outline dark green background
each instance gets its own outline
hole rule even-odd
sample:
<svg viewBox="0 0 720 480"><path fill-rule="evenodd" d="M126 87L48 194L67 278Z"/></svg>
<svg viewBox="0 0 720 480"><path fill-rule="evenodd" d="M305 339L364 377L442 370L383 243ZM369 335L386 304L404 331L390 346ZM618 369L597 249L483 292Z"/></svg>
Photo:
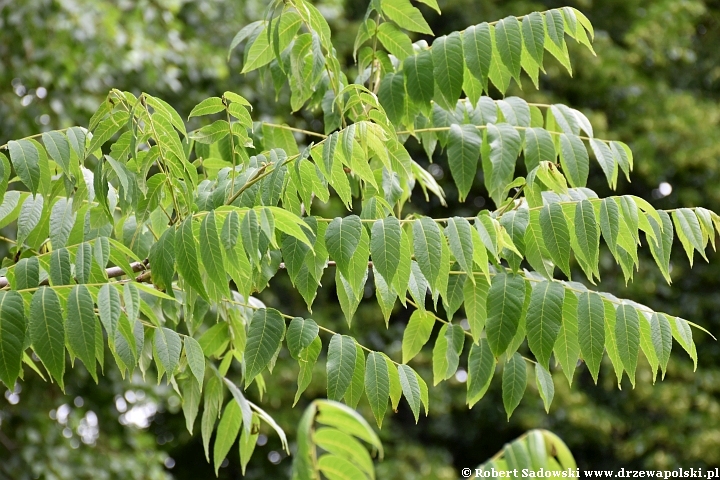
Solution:
<svg viewBox="0 0 720 480"><path fill-rule="evenodd" d="M240 75L240 51L226 59L228 45L239 28L262 15L262 1L108 0L27 0L0 3L0 142L74 124L85 124L110 87L148 93L166 99L184 116L203 98L231 89L252 100L254 119L270 119L321 132L320 116L304 111L288 117L289 93L282 91L277 102L269 76ZM527 81L522 92L515 86L509 94L544 103L563 103L582 110L592 121L597 137L625 140L635 152L634 181L619 180L618 191L648 198L658 209L700 205L720 212L720 106L720 2L691 0L583 0L571 3L587 15L596 29L595 56L571 43L572 78L549 56L539 92ZM532 385L510 422L506 421L497 377L486 397L470 411L465 405L465 384L453 379L429 390L432 415L416 424L405 402L386 421L380 435L386 448L386 459L376 465L379 479L457 478L461 467L474 467L528 428L551 428L567 442L582 468L643 468L710 467L720 465L720 345L697 330L698 370L676 344L665 381L653 385L647 365L641 364L635 390L626 379L620 392L610 367L605 364L597 387L584 367L579 367L571 390L561 372L555 373L556 397L548 416ZM68 372L66 395L28 371L19 393L0 398L0 479L51 478L209 478L214 474L204 458L197 423L194 437L185 430L177 396L167 387L139 377L124 381L108 361L103 379L96 386L82 367ZM607 250L601 253L602 289L698 323L713 332L720 332L720 259L711 253L709 264L698 258L692 271L677 241L672 260L672 288L665 283L646 250L634 283L627 286ZM557 2L440 0L441 15L421 6L437 36L468 25L565 5ZM296 408L291 409L298 367L284 352L261 402L293 439L295 426L307 401L324 395L324 360L322 355L312 384ZM397 358L408 313L398 308L387 330L372 297L361 305L350 332L366 345ZM346 0L317 2L333 28L333 40L340 55L350 64L353 39L367 2ZM434 159L445 171L441 181L450 201L450 210L417 195L406 209L443 217L471 214L491 205L478 181L466 204L459 204L442 153ZM267 458L281 448L275 435L267 431L269 439L252 458L247 478L286 478L292 460L283 455L276 466ZM330 271L312 309L315 320L343 333L349 332L338 306ZM288 314L309 315L283 272L260 297ZM152 403L158 409L147 429L120 425L118 407L124 394L137 410ZM99 435L92 445L80 442L79 426L90 410L98 417ZM610 194L600 169L593 166L588 185L602 195ZM413 364L427 381L431 379L430 350L426 348ZM236 449L220 478L240 477ZM428 160L412 139L407 145L416 160L425 166ZM343 214L339 201L317 210L324 216ZM50 417L63 404L72 408L64 424ZM657 189L661 181L672 185L672 194L661 199ZM360 411L372 418L363 400Z"/></svg>

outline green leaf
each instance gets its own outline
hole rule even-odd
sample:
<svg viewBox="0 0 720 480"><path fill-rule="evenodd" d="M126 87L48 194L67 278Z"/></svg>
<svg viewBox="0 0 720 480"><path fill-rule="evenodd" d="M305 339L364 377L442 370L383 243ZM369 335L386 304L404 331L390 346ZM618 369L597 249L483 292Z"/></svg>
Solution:
<svg viewBox="0 0 720 480"><path fill-rule="evenodd" d="M205 387L204 400L204 409L201 422L201 429L202 439L206 458L209 462L209 445L211 436L222 406L223 398L223 391L222 382L218 375L211 375Z"/></svg>
<svg viewBox="0 0 720 480"><path fill-rule="evenodd" d="M535 364L536 384L540 395L542 399L547 413L549 413L549 409L554 396L554 385L552 376L548 370L540 364Z"/></svg>
<svg viewBox="0 0 720 480"><path fill-rule="evenodd" d="M545 129L536 127L525 130L525 135L524 158L526 167L529 172L540 164L541 161L548 161L554 164L556 157L555 148L551 134Z"/></svg>
<svg viewBox="0 0 720 480"><path fill-rule="evenodd" d="M163 327L154 329L154 339L153 346L156 359L161 367L167 374L168 383L169 382L179 362L182 346L179 335L173 330ZM159 372L159 377L163 373ZM161 380L158 377L158 382Z"/></svg>
<svg viewBox="0 0 720 480"><path fill-rule="evenodd" d="M618 172L618 166L611 150L606 143L596 139L590 139L590 145L597 160L606 177L608 184L612 190L616 188Z"/></svg>
<svg viewBox="0 0 720 480"><path fill-rule="evenodd" d="M76 214L73 210L73 203L72 199L61 198L53 205L50 216L50 238L53 249L58 249L65 246L76 219Z"/></svg>
<svg viewBox="0 0 720 480"><path fill-rule="evenodd" d="M477 277L474 284L468 278L465 282L463 290L464 306L470 329L474 342L478 341L487 321L487 298L489 285L485 277Z"/></svg>
<svg viewBox="0 0 720 480"><path fill-rule="evenodd" d="M549 362L562 322L562 314L565 291L564 287L559 283L550 281L543 281L533 287L526 317L526 323L528 342L528 346L535 356L539 364L549 370Z"/></svg>
<svg viewBox="0 0 720 480"><path fill-rule="evenodd" d="M480 24L468 27L463 33L463 47L466 65L470 73L479 81L482 86L483 90L488 91L488 78L492 57L492 38L495 28L484 22Z"/></svg>
<svg viewBox="0 0 720 480"><path fill-rule="evenodd" d="M199 264L197 252L198 248L197 242L193 233L192 217L190 216L185 219L176 232L175 237L175 248L177 265L177 269L185 282L202 296L204 299L209 300L208 296L199 273Z"/></svg>
<svg viewBox="0 0 720 480"><path fill-rule="evenodd" d="M366 478L365 474L354 464L342 457L330 454L323 454L317 461L317 468L326 478L334 480L351 480L355 479Z"/></svg>
<svg viewBox="0 0 720 480"><path fill-rule="evenodd" d="M413 55L412 43L409 37L398 28L395 24L388 22L383 22L377 29L377 39L380 41L387 51L402 61L407 57Z"/></svg>
<svg viewBox="0 0 720 480"><path fill-rule="evenodd" d="M105 284L100 289L97 296L98 313L109 338L114 338L117 327L117 324L121 314L120 296L116 288L109 284Z"/></svg>
<svg viewBox="0 0 720 480"><path fill-rule="evenodd" d="M554 263L559 266L563 273L570 278L570 268L569 264L570 254L570 238L569 229L561 205L557 203L553 203L544 206L540 212L540 223L542 231L542 235L544 243Z"/></svg>
<svg viewBox="0 0 720 480"><path fill-rule="evenodd" d="M22 370L22 361L27 325L27 320L25 316L22 295L14 291L0 291L0 379L11 392L15 386L15 382Z"/></svg>
<svg viewBox="0 0 720 480"><path fill-rule="evenodd" d="M520 23L515 16L509 16L497 22L495 29L495 33L497 46L502 62L506 65L517 82L520 83L521 56L523 40Z"/></svg>
<svg viewBox="0 0 720 480"><path fill-rule="evenodd" d="M44 199L41 195L32 196L28 195L22 204L18 218L17 225L17 244L22 246L30 234L39 224L42 216L44 203Z"/></svg>
<svg viewBox="0 0 720 480"><path fill-rule="evenodd" d="M182 395L182 408L186 423L186 427L191 435L192 435L194 423L198 413L201 400L201 393L200 386L196 381L191 378L185 378L179 385Z"/></svg>
<svg viewBox="0 0 720 480"><path fill-rule="evenodd" d="M59 299L54 290L50 287L42 286L34 293L30 306L29 333L34 351L52 377L57 381L59 386L64 390L63 378L65 367L65 342L64 321Z"/></svg>
<svg viewBox="0 0 720 480"><path fill-rule="evenodd" d="M564 299L563 306L563 320L558 337L555 344L554 351L556 360L561 365L570 385L576 367L579 354L578 333L578 322L577 318L578 310L578 301L576 295L571 292L567 292Z"/></svg>
<svg viewBox="0 0 720 480"><path fill-rule="evenodd" d="M653 313L651 318L652 334L652 340L656 350L662 372L664 377L672 348L672 329L667 317L663 314Z"/></svg>
<svg viewBox="0 0 720 480"><path fill-rule="evenodd" d="M453 376L457 370L459 361L459 357L464 345L465 336L462 327L458 325L448 324L444 324L438 334L433 351L433 373L434 385Z"/></svg>
<svg viewBox="0 0 720 480"><path fill-rule="evenodd" d="M328 225L325 236L326 247L331 258L335 260L340 271L346 278L351 278L350 267L352 258L360 242L362 226L360 218L356 215L351 215L343 218L337 217Z"/></svg>
<svg viewBox="0 0 720 480"><path fill-rule="evenodd" d="M434 93L433 58L431 50L422 50L415 55L408 56L404 61L403 66L404 77L406 81L406 87L407 93L411 100L422 105L429 105L433 98Z"/></svg>
<svg viewBox="0 0 720 480"><path fill-rule="evenodd" d="M92 248L89 242L84 242L78 246L76 253L75 264L75 276L78 283L89 283L92 269Z"/></svg>
<svg viewBox="0 0 720 480"><path fill-rule="evenodd" d="M439 227L435 221L428 217L421 217L413 222L413 244L415 257L419 267L429 284L431 289L435 290L437 286L437 281L440 271L442 244L442 234Z"/></svg>
<svg viewBox="0 0 720 480"><path fill-rule="evenodd" d="M192 117L209 115L220 112L225 110L225 106L222 99L218 97L211 97L203 100L195 106L187 118L192 118Z"/></svg>
<svg viewBox="0 0 720 480"><path fill-rule="evenodd" d="M373 264L386 282L391 283L395 275L400 262L401 235L402 236L400 221L396 218L391 216L375 221L372 228L372 235L370 243L370 251L372 256Z"/></svg>
<svg viewBox="0 0 720 480"><path fill-rule="evenodd" d="M693 249L697 250L707 261L704 250L704 245L701 227L697 217L691 208L683 208L672 211L672 218L675 225L675 230L677 235L680 240L687 255L691 266L693 265Z"/></svg>
<svg viewBox="0 0 720 480"><path fill-rule="evenodd" d="M230 449L235 442L242 424L242 417L240 407L237 401L232 400L228 402L218 425L213 452L213 459L215 467L215 471L217 476L221 464L227 455Z"/></svg>
<svg viewBox="0 0 720 480"><path fill-rule="evenodd" d="M605 316L605 308L602 299L598 294L591 292L584 292L580 294L578 302L578 340L581 353L596 384L598 378L599 370L603 355L605 343L605 332L604 328Z"/></svg>
<svg viewBox="0 0 720 480"><path fill-rule="evenodd" d="M411 5L410 0L392 0L382 2L382 9L384 14L402 28L411 31L430 35L434 35L419 9Z"/></svg>
<svg viewBox="0 0 720 480"><path fill-rule="evenodd" d="M350 336L335 334L331 339L328 350L327 370L328 396L329 399L338 401L342 399L351 382L356 363L356 356L357 352L355 340Z"/></svg>
<svg viewBox="0 0 720 480"><path fill-rule="evenodd" d="M451 252L463 270L469 274L473 272L473 258L474 248L472 240L472 228L467 220L461 217L453 217L448 220L445 232L448 239ZM474 278L471 274L469 279L474 283Z"/></svg>
<svg viewBox="0 0 720 480"><path fill-rule="evenodd" d="M502 391L503 403L508 419L519 404L523 396L527 386L527 374L525 361L519 353L514 353L504 366L502 380Z"/></svg>
<svg viewBox="0 0 720 480"><path fill-rule="evenodd" d="M8 142L8 148L13 166L18 176L21 180L34 196L37 192L39 188L41 175L40 160L40 155L37 148L34 143L29 140L21 140L17 141L12 141Z"/></svg>
<svg viewBox="0 0 720 480"><path fill-rule="evenodd" d="M202 247L200 251L202 261L208 276L208 290L212 298L219 301L222 298L226 298L230 295L228 285L227 275L223 263L222 248L218 232L214 211L210 211L205 217L202 222L200 228L199 242Z"/></svg>
<svg viewBox="0 0 720 480"><path fill-rule="evenodd" d="M42 133L42 140L45 147L50 156L60 167L64 173L69 174L70 172L70 145L66 136L58 131L51 131Z"/></svg>
<svg viewBox="0 0 720 480"><path fill-rule="evenodd" d="M497 363L486 338L481 338L478 344L473 344L469 353L468 362L467 405L471 408L484 396L488 389L496 368Z"/></svg>
<svg viewBox="0 0 720 480"><path fill-rule="evenodd" d="M496 205L500 205L507 185L513 180L516 161L522 145L522 140L517 130L508 124L501 123L496 125L492 124L487 124L487 136L489 151L489 164L485 160L485 153L483 153L483 167L486 187ZM485 168L489 166L490 170Z"/></svg>
<svg viewBox="0 0 720 480"><path fill-rule="evenodd" d="M365 356L363 350L358 343L356 346L356 350L355 365L353 371L352 379L343 397L345 401L351 408L355 409L361 398L364 388L365 364Z"/></svg>
<svg viewBox="0 0 720 480"><path fill-rule="evenodd" d="M257 414L253 414L252 427L249 432L247 429L243 429L240 439L240 457L242 474L245 475L247 465L254 451L260 431L260 420Z"/></svg>
<svg viewBox="0 0 720 480"><path fill-rule="evenodd" d="M365 392L379 428L382 426L382 421L386 411L390 390L389 376L386 362L382 354L376 352L372 352L367 356L365 375Z"/></svg>
<svg viewBox="0 0 720 480"><path fill-rule="evenodd" d="M614 330L617 346L619 356L625 370L627 373L634 388L635 385L635 373L638 359L640 339L640 331L638 314L634 307L624 304L616 307L616 321Z"/></svg>
<svg viewBox="0 0 720 480"><path fill-rule="evenodd" d="M427 342L432 332L435 320L432 313L420 310L415 310L412 314L403 334L402 346L403 358L403 363L406 363L416 356Z"/></svg>
<svg viewBox="0 0 720 480"><path fill-rule="evenodd" d="M307 388L311 381L313 369L322 348L322 343L319 336L316 336L309 346L302 350L298 356L298 362L300 366L300 371L298 377L298 387L293 404L293 406L297 403L303 391Z"/></svg>
<svg viewBox="0 0 720 480"><path fill-rule="evenodd" d="M560 135L560 159L563 170L567 179L572 187L585 187L586 185L589 172L589 160L587 151L581 139L575 135L569 135L564 133Z"/></svg>
<svg viewBox="0 0 720 480"><path fill-rule="evenodd" d="M316 322L311 319L304 319L300 317L295 317L291 321L287 331L286 338L288 349L292 357L297 359L302 351L310 345L318 335L319 328Z"/></svg>
<svg viewBox="0 0 720 480"><path fill-rule="evenodd" d="M39 262L37 257L22 258L15 266L15 290L23 290L37 287L39 284Z"/></svg>
<svg viewBox="0 0 720 480"><path fill-rule="evenodd" d="M433 74L436 84L434 98L439 106L447 110L453 111L460 96L462 90L463 78L463 45L461 35L457 32L453 32L452 34L435 39L431 47L433 63Z"/></svg>
<svg viewBox="0 0 720 480"><path fill-rule="evenodd" d="M336 428L322 427L316 430L313 434L313 439L315 444L327 452L351 462L372 478L374 476L374 472L372 460L364 445L354 437ZM367 478L360 472L362 476L357 478Z"/></svg>
<svg viewBox="0 0 720 480"><path fill-rule="evenodd" d="M274 309L259 309L254 312L249 326L244 357L245 367L245 389L249 386L253 379L267 367L281 346L282 340L285 334L285 322L280 313Z"/></svg>
<svg viewBox="0 0 720 480"><path fill-rule="evenodd" d="M520 322L525 299L526 283L521 275L501 273L493 276L487 299L487 313L488 317L486 325L487 340L493 354L497 357L505 351L516 334Z"/></svg>
<svg viewBox="0 0 720 480"><path fill-rule="evenodd" d="M451 124L448 139L448 161L451 173L458 189L459 201L464 202L473 184L477 171L477 165L480 154L482 140L478 131L474 125L463 125Z"/></svg>
<svg viewBox="0 0 720 480"><path fill-rule="evenodd" d="M184 346L186 358L191 371L200 386L201 384L202 386L205 372L205 357L201 346L195 339L189 336L186 336L184 342Z"/></svg>
<svg viewBox="0 0 720 480"><path fill-rule="evenodd" d="M151 267L152 277L153 282L159 289L163 290L171 296L174 296L172 285L173 279L175 272L175 238L176 230L173 228L169 228L160 236L159 240L152 245L148 256Z"/></svg>
<svg viewBox="0 0 720 480"><path fill-rule="evenodd" d="M49 276L52 285L66 285L70 284L72 280L70 258L70 254L66 248L61 248L52 252L50 260L50 269Z"/></svg>
<svg viewBox="0 0 720 480"><path fill-rule="evenodd" d="M65 326L65 331L67 338L69 348L73 354L82 360L87 369L97 382L95 366L95 339L97 324L95 316L93 300L89 290L85 285L76 285L71 289L67 302L67 320Z"/></svg>
<svg viewBox="0 0 720 480"><path fill-rule="evenodd" d="M523 17L522 26L522 35L524 47L530 56L541 69L543 65L544 43L545 34L544 33L544 22L542 14L538 12L534 12Z"/></svg>
<svg viewBox="0 0 720 480"><path fill-rule="evenodd" d="M410 367L401 363L398 367L399 378L403 393L412 411L417 424L419 418L421 403L421 395L420 386L418 380L417 373Z"/></svg>
<svg viewBox="0 0 720 480"><path fill-rule="evenodd" d="M577 256L586 262L592 270L597 272L598 268L599 254L599 242L600 234L598 225L595 216L595 211L590 201L585 199L577 203L575 210L575 216L574 220L577 242L580 248L575 252Z"/></svg>
<svg viewBox="0 0 720 480"><path fill-rule="evenodd" d="M393 124L398 125L402 122L406 109L406 97L405 84L402 72L398 73L390 73L384 76L380 83L378 94L378 98L386 113L388 118ZM382 25L388 25L387 23Z"/></svg>

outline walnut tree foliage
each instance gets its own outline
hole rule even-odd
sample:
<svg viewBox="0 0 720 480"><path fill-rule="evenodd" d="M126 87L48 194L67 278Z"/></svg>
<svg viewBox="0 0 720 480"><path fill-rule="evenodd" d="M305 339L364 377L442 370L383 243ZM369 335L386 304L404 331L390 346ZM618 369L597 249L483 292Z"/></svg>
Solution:
<svg viewBox="0 0 720 480"><path fill-rule="evenodd" d="M468 366L467 403L471 407L483 398L495 373L502 376L503 404L509 417L522 400L531 374L547 409L555 393L550 369L561 368L570 383L579 360L584 361L596 382L603 355L609 356L619 384L625 374L633 384L641 351L655 376L664 375L674 340L697 362L691 322L594 289L600 281L599 255L601 238L629 281L638 265L638 246L648 247L665 279L670 280L670 251L677 236L692 264L695 250L702 255L720 227L720 216L702 207L658 211L640 197L628 195L602 198L586 187L591 161L597 161L611 189L633 169L633 154L624 142L595 138L591 123L581 112L565 105L530 104L518 97L495 98L526 73L537 87L548 55L573 73L567 47L568 38L592 50L593 27L580 11L567 7L475 25L431 41L412 41L409 35L434 34L411 0L371 0L356 39L354 79L340 67L326 19L308 0L273 1L264 18L245 27L234 37L229 54L243 44L243 73L261 69L277 90L289 83L292 109L322 111L324 132L312 132L253 119L252 104L233 91L201 101L188 115L205 126L189 131L182 116L161 98L112 90L87 125L9 141L0 155L0 225L17 224L12 257L4 259L0 295L0 380L11 389L19 377L37 374L62 386L65 369L79 360L94 378L113 363L124 375L137 369L164 377L181 396L189 431L199 423L206 456L218 468L239 435L241 465L251 457L260 423L274 429L289 452L283 428L243 393L252 386L262 392L282 348L298 361L296 404L309 384L321 350L327 354L327 400L312 402L300 423L293 469L296 478L373 478L372 452L383 452L373 428L353 410L365 395L379 428L389 407L397 411L403 397L416 419L430 411L427 381L435 385L455 375L461 361ZM273 276L284 269L310 310L326 268L333 272L339 301L349 325L368 285L388 322L397 306L413 310L402 339L402 358L394 359L313 321L268 308L252 295L270 287ZM475 182L482 182L495 206L470 217L433 218L404 213L414 188L447 202L433 176L414 160L403 145L411 137L420 142L428 158L444 149L461 203ZM517 465L520 450L544 465L568 466L574 460L530 453L557 452L561 441L548 432L535 431L507 446L495 460ZM429 341L435 322L443 324L432 348L433 379L422 379L411 362ZM349 210L344 217L324 218L312 213L335 194ZM572 265L578 265L588 282L572 280ZM439 11L435 0L421 2ZM104 359L106 344L114 359Z"/></svg>

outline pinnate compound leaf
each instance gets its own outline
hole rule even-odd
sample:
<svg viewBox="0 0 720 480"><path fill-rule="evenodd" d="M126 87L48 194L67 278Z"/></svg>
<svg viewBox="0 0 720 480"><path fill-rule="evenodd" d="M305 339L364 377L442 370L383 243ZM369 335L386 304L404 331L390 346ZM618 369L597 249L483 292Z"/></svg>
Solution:
<svg viewBox="0 0 720 480"><path fill-rule="evenodd" d="M555 203L544 206L540 212L540 224L544 243L554 263L570 278L570 268L569 264L570 254L570 235L568 226L561 205Z"/></svg>
<svg viewBox="0 0 720 480"><path fill-rule="evenodd" d="M462 352L465 338L464 331L460 325L446 324L440 329L433 351L433 381L434 385L453 376L457 370L458 366L460 353Z"/></svg>
<svg viewBox="0 0 720 480"><path fill-rule="evenodd" d="M433 58L431 50L422 50L415 55L408 56L404 61L403 69L407 93L411 100L422 105L429 105L433 98L434 93Z"/></svg>
<svg viewBox="0 0 720 480"><path fill-rule="evenodd" d="M183 222L175 234L175 250L177 258L177 269L185 282L199 293L204 298L208 301L208 296L200 276L198 256L198 245L193 232L192 216L188 216Z"/></svg>
<svg viewBox="0 0 720 480"><path fill-rule="evenodd" d="M215 467L216 476L221 464L227 455L230 449L235 442L242 424L242 417L240 407L237 401L231 400L227 404L218 425L213 453L213 459Z"/></svg>
<svg viewBox="0 0 720 480"><path fill-rule="evenodd" d="M40 159L40 155L35 144L29 140L20 140L18 141L12 141L8 142L8 148L13 166L17 174L20 179L34 196L39 189L41 176Z"/></svg>
<svg viewBox="0 0 720 480"><path fill-rule="evenodd" d="M581 354L587 365L596 384L605 346L605 332L604 328L605 314L605 307L602 299L598 294L591 292L584 292L579 295L578 304L578 339Z"/></svg>
<svg viewBox="0 0 720 480"><path fill-rule="evenodd" d="M413 222L413 244L416 261L432 290L435 290L441 266L442 248L442 234L440 228L434 220L428 217L421 217Z"/></svg>
<svg viewBox="0 0 720 480"><path fill-rule="evenodd" d="M391 283L395 275L400 262L400 257L401 239L402 235L400 221L395 217L388 217L374 221L372 229L372 235L370 243L370 252L372 256L373 264L386 282Z"/></svg>
<svg viewBox="0 0 720 480"><path fill-rule="evenodd" d="M496 357L500 356L509 346L517 331L520 323L523 307L525 300L526 283L522 276L513 274L501 273L493 276L487 298L487 320L486 325L487 339L491 350Z"/></svg>
<svg viewBox="0 0 720 480"><path fill-rule="evenodd" d="M245 389L249 386L253 379L267 367L281 346L281 342L285 334L285 322L280 313L274 309L259 309L254 312L249 326L244 357L245 365Z"/></svg>
<svg viewBox="0 0 720 480"><path fill-rule="evenodd" d="M497 22L495 30L497 48L500 55L501 60L510 71L513 77L519 82L521 63L521 56L523 39L520 22L513 16L509 16Z"/></svg>
<svg viewBox="0 0 720 480"><path fill-rule="evenodd" d="M554 396L554 385L552 376L548 370L540 364L535 365L536 382L537 388L545 406L546 412L548 412Z"/></svg>
<svg viewBox="0 0 720 480"><path fill-rule="evenodd" d="M565 291L564 287L559 283L550 281L543 281L533 287L526 318L528 345L540 365L548 370L550 358L562 323L562 314Z"/></svg>
<svg viewBox="0 0 720 480"><path fill-rule="evenodd" d="M419 10L410 3L410 0L393 0L381 2L383 12L400 27L407 30L424 34L433 35L432 31Z"/></svg>
<svg viewBox="0 0 720 480"><path fill-rule="evenodd" d="M435 320L432 313L420 310L415 310L412 314L403 334L402 347L403 359L403 363L406 363L416 356L427 342L432 332Z"/></svg>
<svg viewBox="0 0 720 480"><path fill-rule="evenodd" d="M517 406L518 406L525 392L527 385L527 369L525 361L519 353L514 353L503 367L502 386L502 394L504 407L507 414L508 420Z"/></svg>
<svg viewBox="0 0 720 480"><path fill-rule="evenodd" d="M436 81L434 100L443 108L450 111L454 110L462 90L463 80L463 40L458 32L454 32L447 36L440 37L434 40L431 48L433 61L433 75Z"/></svg>
<svg viewBox="0 0 720 480"><path fill-rule="evenodd" d="M179 336L175 331L168 328L163 327L154 329L154 338L153 347L156 359L161 367L167 374L168 383L169 382L179 362L182 347L182 343Z"/></svg>
<svg viewBox="0 0 720 480"><path fill-rule="evenodd" d="M357 351L355 342L353 338L348 336L336 334L331 338L328 350L327 372L328 390L328 399L338 401L342 399L352 381L353 373L355 368Z"/></svg>
<svg viewBox="0 0 720 480"><path fill-rule="evenodd" d="M0 379L10 391L14 388L15 382L21 372L23 351L27 326L27 320L25 316L22 295L14 291L0 291Z"/></svg>
<svg viewBox="0 0 720 480"><path fill-rule="evenodd" d="M463 202L467 196L471 188L477 172L477 165L480 154L482 139L478 131L474 125L463 125L451 124L448 139L448 161L451 173L458 189L459 200Z"/></svg>
<svg viewBox="0 0 720 480"><path fill-rule="evenodd" d="M300 353L312 343L317 336L319 331L319 327L315 321L311 319L304 319L300 317L295 317L290 323L287 331L286 338L288 348L292 356L297 359Z"/></svg>
<svg viewBox="0 0 720 480"><path fill-rule="evenodd" d="M58 296L51 287L42 286L34 293L30 307L29 332L34 351L50 374L58 383L59 387L64 388L63 377L65 369L65 337L63 316Z"/></svg>
<svg viewBox="0 0 720 480"><path fill-rule="evenodd" d="M557 361L562 367L568 381L571 385L579 354L578 333L578 322L577 318L578 310L578 300L574 292L568 291L564 297L563 308L563 321L554 348L555 357Z"/></svg>
<svg viewBox="0 0 720 480"><path fill-rule="evenodd" d="M82 360L90 374L97 380L95 373L95 341L97 322L95 316L93 300L89 290L85 285L76 285L71 290L67 300L67 320L65 326L65 330L69 348L76 356Z"/></svg>
<svg viewBox="0 0 720 480"><path fill-rule="evenodd" d="M399 377L403 393L412 411L417 424L419 418L421 403L421 391L416 372L409 366L402 364L398 366Z"/></svg>
<svg viewBox="0 0 720 480"><path fill-rule="evenodd" d="M619 356L623 366L634 388L635 385L635 373L637 366L639 352L640 338L640 329L638 313L636 309L630 305L623 304L616 307L616 319L614 332Z"/></svg>
<svg viewBox="0 0 720 480"><path fill-rule="evenodd" d="M201 384L202 386L205 372L205 356L199 343L193 338L189 336L186 336L184 342L184 346L186 358L191 371L200 386Z"/></svg>
<svg viewBox="0 0 720 480"><path fill-rule="evenodd" d="M486 338L482 338L477 344L473 344L470 351L468 359L467 403L471 409L484 395L488 389L496 368L497 362L490 348L490 346Z"/></svg>
<svg viewBox="0 0 720 480"><path fill-rule="evenodd" d="M348 279L352 278L350 271L351 260L360 242L361 232L363 227L360 218L356 215L351 215L343 218L337 217L328 225L325 235L325 241L328 252L331 258L336 261L341 273Z"/></svg>
<svg viewBox="0 0 720 480"><path fill-rule="evenodd" d="M382 426L382 421L385 414L390 393L390 384L389 375L385 358L379 352L372 352L367 356L365 375L365 392L379 428Z"/></svg>

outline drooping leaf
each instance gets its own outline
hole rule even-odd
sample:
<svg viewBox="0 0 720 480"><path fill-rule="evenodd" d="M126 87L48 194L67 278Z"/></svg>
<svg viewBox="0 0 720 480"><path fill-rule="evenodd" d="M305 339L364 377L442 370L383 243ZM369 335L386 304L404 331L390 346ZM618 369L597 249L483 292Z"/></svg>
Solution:
<svg viewBox="0 0 720 480"><path fill-rule="evenodd" d="M328 350L327 372L328 390L328 399L338 401L342 399L352 380L353 372L355 368L357 352L355 342L352 337L336 334L332 338Z"/></svg>
<svg viewBox="0 0 720 480"><path fill-rule="evenodd" d="M10 391L14 389L15 381L21 373L23 350L27 326L27 318L25 317L23 301L21 294L14 291L0 291L0 379Z"/></svg>
<svg viewBox="0 0 720 480"><path fill-rule="evenodd" d="M587 365L595 382L597 383L599 370L605 346L605 334L604 325L605 317L604 304L601 297L598 294L590 292L584 292L579 295L578 304L578 338L581 354Z"/></svg>
<svg viewBox="0 0 720 480"><path fill-rule="evenodd" d="M473 344L469 353L468 362L467 403L471 409L484 395L489 387L496 368L497 362L491 350L486 338L481 338L478 344Z"/></svg>
<svg viewBox="0 0 720 480"><path fill-rule="evenodd" d="M64 388L63 377L65 369L65 337L62 312L59 299L55 291L51 287L42 286L33 295L30 307L29 333L34 351L50 374L58 383L59 387Z"/></svg>
<svg viewBox="0 0 720 480"><path fill-rule="evenodd" d="M370 250L374 266L388 283L392 282L400 262L401 235L402 235L400 223L397 218L392 216L375 221L372 228L372 235L370 243Z"/></svg>
<svg viewBox="0 0 720 480"><path fill-rule="evenodd" d="M74 354L82 360L85 366L92 376L95 377L95 338L97 325L97 321L95 316L93 300L89 290L85 285L76 285L71 289L67 302L67 320L65 325L65 329L69 347Z"/></svg>
<svg viewBox="0 0 720 480"><path fill-rule="evenodd" d="M254 313L249 325L245 352L245 388L250 385L254 378L267 367L281 346L282 340L285 334L285 322L280 313L274 309L258 309Z"/></svg>
<svg viewBox="0 0 720 480"><path fill-rule="evenodd" d="M528 346L535 356L539 364L549 370L549 362L562 322L562 314L565 291L564 287L559 283L550 281L543 281L533 287L531 297L526 316L526 323L528 342Z"/></svg>
<svg viewBox="0 0 720 480"><path fill-rule="evenodd" d="M433 351L433 384L437 385L440 381L448 379L456 373L459 361L459 357L463 347L465 338L464 331L460 325L446 324L439 331Z"/></svg>
<svg viewBox="0 0 720 480"><path fill-rule="evenodd" d="M435 39L432 44L433 74L436 84L434 98L442 108L453 111L462 91L463 77L463 40L458 32L454 32L449 35L441 37Z"/></svg>
<svg viewBox="0 0 720 480"><path fill-rule="evenodd" d="M554 396L554 385L552 377L549 371L541 365L535 365L536 383L547 413L548 412Z"/></svg>
<svg viewBox="0 0 720 480"><path fill-rule="evenodd" d="M179 362L182 347L182 343L179 336L175 331L168 328L162 327L154 330L153 350L160 367L166 372L168 381L172 377Z"/></svg>
<svg viewBox="0 0 720 480"><path fill-rule="evenodd" d="M505 351L515 335L520 323L523 305L525 300L526 283L522 277L514 274L501 273L493 276L487 298L487 320L486 324L487 340L493 354L497 357Z"/></svg>
<svg viewBox="0 0 720 480"><path fill-rule="evenodd" d="M570 278L570 268L569 264L570 254L570 235L568 226L561 205L555 203L544 206L540 212L540 224L544 243L554 263Z"/></svg>
<svg viewBox="0 0 720 480"><path fill-rule="evenodd" d="M386 412L390 391L390 384L386 361L380 353L376 352L372 352L367 356L365 375L365 392L379 428L381 427L383 418Z"/></svg>
<svg viewBox="0 0 720 480"><path fill-rule="evenodd" d="M525 361L519 353L514 353L512 357L503 365L502 388L503 403L507 414L508 420L517 406L518 406L525 392L527 385L527 371Z"/></svg>
<svg viewBox="0 0 720 480"><path fill-rule="evenodd" d="M480 135L474 125L463 125L451 124L448 139L448 161L453 178L458 188L459 200L463 202L467 196L472 186L477 170L477 163L480 156L480 151L482 140Z"/></svg>
<svg viewBox="0 0 720 480"><path fill-rule="evenodd" d="M638 359L640 339L640 330L638 313L632 306L625 304L617 306L616 311L615 335L619 357L628 376L634 388L635 382L635 375Z"/></svg>

